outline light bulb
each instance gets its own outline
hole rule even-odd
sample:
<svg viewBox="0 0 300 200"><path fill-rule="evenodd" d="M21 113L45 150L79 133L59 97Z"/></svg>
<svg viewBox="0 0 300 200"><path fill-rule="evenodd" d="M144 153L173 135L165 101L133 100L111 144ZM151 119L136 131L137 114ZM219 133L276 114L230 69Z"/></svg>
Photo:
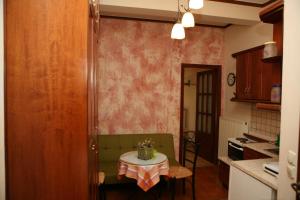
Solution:
<svg viewBox="0 0 300 200"><path fill-rule="evenodd" d="M201 9L203 6L204 2L203 1L205 0L190 0L189 3L189 8L192 9Z"/></svg>
<svg viewBox="0 0 300 200"><path fill-rule="evenodd" d="M180 40L185 38L185 31L183 25L181 23L177 22L176 25L175 23L172 29L171 36L172 39L178 39Z"/></svg>
<svg viewBox="0 0 300 200"><path fill-rule="evenodd" d="M183 15L182 20L182 25L187 28L192 27L196 26L195 25L195 22L193 14L191 12L187 12Z"/></svg>

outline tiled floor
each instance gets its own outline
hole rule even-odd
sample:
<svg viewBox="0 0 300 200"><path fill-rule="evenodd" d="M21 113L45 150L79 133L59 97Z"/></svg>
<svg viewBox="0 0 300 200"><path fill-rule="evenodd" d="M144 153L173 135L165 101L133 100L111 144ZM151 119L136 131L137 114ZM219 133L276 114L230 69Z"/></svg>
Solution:
<svg viewBox="0 0 300 200"><path fill-rule="evenodd" d="M218 172L216 166L208 166L204 167L198 167L196 174L196 200L227 200L227 191L221 184L218 179ZM136 185L130 185L128 186L116 187L107 189L107 200L132 200L136 199L138 200L155 199L149 194L145 195L142 191L137 188ZM186 194L184 195L181 190L181 185L179 181L176 190L176 200L192 200L191 187L189 183L186 184ZM162 185L163 193L161 199L164 200L171 199L168 191L167 185ZM152 193L157 193L157 190L153 190Z"/></svg>

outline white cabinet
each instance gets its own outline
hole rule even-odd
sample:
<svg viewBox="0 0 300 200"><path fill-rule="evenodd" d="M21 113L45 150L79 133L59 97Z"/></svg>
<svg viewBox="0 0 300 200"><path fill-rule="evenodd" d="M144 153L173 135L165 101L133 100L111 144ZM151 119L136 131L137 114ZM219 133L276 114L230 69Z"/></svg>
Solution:
<svg viewBox="0 0 300 200"><path fill-rule="evenodd" d="M229 189L228 200L276 200L276 191L256 179L233 166L230 167L230 172Z"/></svg>

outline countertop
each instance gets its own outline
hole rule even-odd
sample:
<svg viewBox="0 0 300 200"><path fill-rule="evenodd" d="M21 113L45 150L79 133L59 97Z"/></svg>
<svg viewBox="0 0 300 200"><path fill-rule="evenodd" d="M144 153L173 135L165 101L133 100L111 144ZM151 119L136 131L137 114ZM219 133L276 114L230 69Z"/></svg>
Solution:
<svg viewBox="0 0 300 200"><path fill-rule="evenodd" d="M231 162L231 166L235 167L265 184L272 188L272 189L277 190L278 186L278 179L274 176L271 175L267 173L263 170L263 164L271 162L275 162L279 160L278 159L272 158L268 159L261 159L251 160L233 161Z"/></svg>
<svg viewBox="0 0 300 200"><path fill-rule="evenodd" d="M263 164L271 162L277 162L279 156L270 152L269 152L264 149L272 149L277 148L274 144L268 143L248 143L250 144L245 144L244 146L261 153L271 157L271 158L264 159L246 160L234 161L229 158L228 156L220 157L218 159L228 164L241 170L242 171L258 180L272 188L272 189L277 190L278 186L278 181L276 177L269 174L263 170Z"/></svg>

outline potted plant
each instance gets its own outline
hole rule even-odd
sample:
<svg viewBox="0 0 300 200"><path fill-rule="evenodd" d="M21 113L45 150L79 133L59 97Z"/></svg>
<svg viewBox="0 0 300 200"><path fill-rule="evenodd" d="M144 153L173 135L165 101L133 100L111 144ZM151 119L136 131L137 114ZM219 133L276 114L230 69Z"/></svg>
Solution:
<svg viewBox="0 0 300 200"><path fill-rule="evenodd" d="M149 138L148 140L148 138L143 141L138 143L137 148L138 154L138 158L144 160L149 160L153 158L154 156L154 143L151 138L150 140Z"/></svg>

